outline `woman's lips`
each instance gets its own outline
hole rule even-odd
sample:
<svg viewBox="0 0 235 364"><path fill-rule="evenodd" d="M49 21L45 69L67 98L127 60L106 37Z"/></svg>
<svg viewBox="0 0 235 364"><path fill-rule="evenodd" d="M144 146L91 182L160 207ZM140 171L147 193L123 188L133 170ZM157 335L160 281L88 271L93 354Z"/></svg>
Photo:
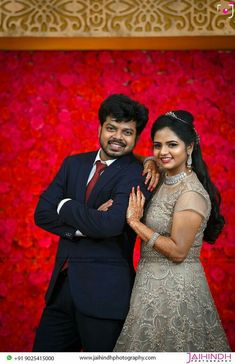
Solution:
<svg viewBox="0 0 235 364"><path fill-rule="evenodd" d="M160 158L160 160L162 164L166 164L170 162L172 159L173 158L168 157L170 158L167 157L165 158Z"/></svg>

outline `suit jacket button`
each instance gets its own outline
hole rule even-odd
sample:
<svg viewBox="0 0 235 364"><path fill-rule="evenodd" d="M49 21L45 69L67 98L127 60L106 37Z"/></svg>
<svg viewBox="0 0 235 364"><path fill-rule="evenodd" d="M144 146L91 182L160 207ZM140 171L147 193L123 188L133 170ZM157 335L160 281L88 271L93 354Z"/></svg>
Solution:
<svg viewBox="0 0 235 364"><path fill-rule="evenodd" d="M66 231L65 236L71 239L72 235L72 234L67 232Z"/></svg>

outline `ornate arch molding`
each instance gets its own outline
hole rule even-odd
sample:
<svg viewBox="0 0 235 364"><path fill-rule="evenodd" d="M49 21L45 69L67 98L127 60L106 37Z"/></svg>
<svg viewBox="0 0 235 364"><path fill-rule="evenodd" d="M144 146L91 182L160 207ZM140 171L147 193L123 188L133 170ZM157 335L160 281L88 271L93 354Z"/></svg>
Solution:
<svg viewBox="0 0 235 364"><path fill-rule="evenodd" d="M123 49L160 49L235 48L235 2L219 0L0 0L0 47L6 49Z"/></svg>

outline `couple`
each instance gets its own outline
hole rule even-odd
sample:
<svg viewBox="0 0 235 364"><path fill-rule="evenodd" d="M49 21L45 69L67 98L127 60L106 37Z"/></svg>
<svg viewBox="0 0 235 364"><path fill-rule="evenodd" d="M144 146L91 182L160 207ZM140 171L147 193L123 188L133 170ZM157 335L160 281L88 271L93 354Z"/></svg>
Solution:
<svg viewBox="0 0 235 364"><path fill-rule="evenodd" d="M99 352L116 351L229 351L228 345L199 260L199 255L203 237L210 242L214 242L225 223L219 211L219 194L210 180L201 156L199 141L193 125L191 114L182 111L170 112L157 119L152 128L152 137L154 145L154 157L161 170L159 184L151 199L151 191L156 186L157 178L153 161L146 161L144 172L147 176L142 176L142 167L131 152L148 119L148 109L125 95L115 94L104 100L99 110L99 139L101 147L99 151L76 155L66 158L55 178L41 196L35 212L35 222L42 228L60 236L60 240L54 269L46 296L46 305L37 331L33 350L54 352L77 351ZM132 262L132 254L137 233L142 238L142 254L133 288L135 274ZM150 201L142 218L146 201Z"/></svg>

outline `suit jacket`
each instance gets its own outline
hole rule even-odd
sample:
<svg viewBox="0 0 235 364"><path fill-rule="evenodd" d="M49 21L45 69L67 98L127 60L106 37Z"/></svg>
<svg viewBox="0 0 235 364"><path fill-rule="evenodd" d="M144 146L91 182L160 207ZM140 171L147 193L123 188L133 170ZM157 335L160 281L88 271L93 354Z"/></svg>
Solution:
<svg viewBox="0 0 235 364"><path fill-rule="evenodd" d="M59 235L60 239L54 268L46 296L47 303L50 300L58 274L67 258L69 262L68 272L71 291L74 301L79 311L87 315L100 318L121 319L125 318L129 308L129 301L135 275L132 261L133 251L136 236L126 223L126 212L131 187L139 185L148 200L151 195L146 189L142 175L142 167L131 153L118 159L105 169L91 193L86 204L85 195L87 180L96 156L97 152L91 152L67 157L64 161L53 181L40 197L35 213L35 221L38 226L52 233ZM97 211L98 207L110 198L114 200L112 207L107 212ZM62 206L58 216L57 211L57 205L64 197L73 199ZM74 234L78 228L85 236L77 238Z"/></svg>

